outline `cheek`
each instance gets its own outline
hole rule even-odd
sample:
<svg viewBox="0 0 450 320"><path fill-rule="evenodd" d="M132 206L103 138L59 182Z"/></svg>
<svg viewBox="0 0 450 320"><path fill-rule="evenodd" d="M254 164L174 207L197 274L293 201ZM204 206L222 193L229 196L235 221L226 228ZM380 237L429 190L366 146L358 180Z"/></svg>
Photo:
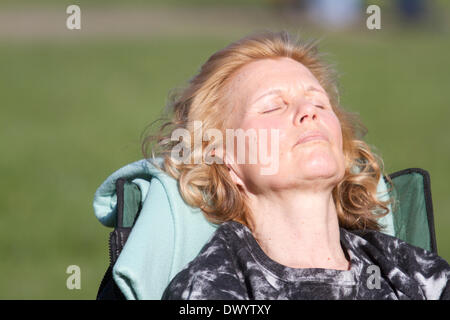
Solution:
<svg viewBox="0 0 450 320"><path fill-rule="evenodd" d="M258 144L258 147L266 148L270 153L272 146L272 139L277 138L279 147L281 147L282 143L286 137L286 122L284 119L275 117L262 117L258 119L249 119L242 123L241 128L245 131L250 129L255 131L257 136L257 141L254 142ZM264 135L265 139L262 139L261 135Z"/></svg>
<svg viewBox="0 0 450 320"><path fill-rule="evenodd" d="M343 178L345 171L345 156L343 148L343 144L342 129L340 122L338 118L334 113L327 118L327 124L331 137L334 141L334 145L333 149L335 150L334 152L337 158L336 159L340 165L339 164L341 174L340 178Z"/></svg>
<svg viewBox="0 0 450 320"><path fill-rule="evenodd" d="M341 151L343 146L342 137L342 130L339 119L338 118L334 113L332 115L331 113L324 116L324 122L327 127L328 127L331 137L336 143L339 147Z"/></svg>
<svg viewBox="0 0 450 320"><path fill-rule="evenodd" d="M259 117L258 119L254 118L252 119L248 119L244 122L242 123L241 128L245 130L252 128L253 129L279 129L284 128L285 124L281 118L273 117Z"/></svg>

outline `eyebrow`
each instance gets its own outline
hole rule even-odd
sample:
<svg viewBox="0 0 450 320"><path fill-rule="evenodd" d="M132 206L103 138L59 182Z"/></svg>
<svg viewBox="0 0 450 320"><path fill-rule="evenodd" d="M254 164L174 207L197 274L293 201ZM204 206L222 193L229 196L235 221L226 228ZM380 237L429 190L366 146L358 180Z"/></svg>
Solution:
<svg viewBox="0 0 450 320"><path fill-rule="evenodd" d="M260 96L253 101L253 103L254 103L264 97L269 95L282 92L284 90L278 89L271 89ZM314 91L317 92L324 94L328 96L322 89L313 86L309 86L306 90L306 92Z"/></svg>

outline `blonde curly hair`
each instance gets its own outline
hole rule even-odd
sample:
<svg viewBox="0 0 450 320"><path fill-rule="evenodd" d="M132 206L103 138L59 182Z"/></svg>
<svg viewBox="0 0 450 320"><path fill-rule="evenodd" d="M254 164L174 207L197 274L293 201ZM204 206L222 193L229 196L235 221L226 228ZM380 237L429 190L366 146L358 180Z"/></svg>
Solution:
<svg viewBox="0 0 450 320"><path fill-rule="evenodd" d="M302 64L309 69L326 91L333 109L341 124L345 162L345 175L332 191L340 226L349 229L364 229L381 230L377 219L389 213L388 205L393 200L381 201L377 198L377 186L382 173L383 162L362 139L367 132L357 114L346 111L340 106L336 72L329 64L325 63L318 51L316 41L301 41L286 31L276 32L264 31L249 35L214 53L201 67L198 73L192 77L185 88L172 92L168 103L170 119L161 126L158 134L145 136L142 145L142 150L146 160L157 155L164 159L163 170L178 180L179 192L188 205L201 208L208 220L214 223L219 223L231 220L241 222L253 231L252 214L246 202L246 196L232 180L225 164L193 161L195 156L205 160L206 153L215 148L221 141L204 141L200 144L194 144L194 140L200 134L193 124L195 120L202 120L202 130L213 128L225 132L226 110L230 110L230 79L242 67L256 60L288 57ZM173 160L172 149L181 142L171 140L171 132L179 128L188 130L191 138L183 142L193 152L183 155L191 160L182 162Z"/></svg>

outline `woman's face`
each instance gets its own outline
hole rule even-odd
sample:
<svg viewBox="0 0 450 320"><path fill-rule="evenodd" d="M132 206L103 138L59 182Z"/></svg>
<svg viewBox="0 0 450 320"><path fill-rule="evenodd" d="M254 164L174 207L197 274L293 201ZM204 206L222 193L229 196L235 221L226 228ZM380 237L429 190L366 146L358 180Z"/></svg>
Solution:
<svg viewBox="0 0 450 320"><path fill-rule="evenodd" d="M248 64L241 68L231 81L232 99L232 108L227 123L227 128L247 130L252 129L257 133L255 140L247 140L244 149L235 148L232 155L227 154L231 176L237 184L243 185L245 189L255 194L271 190L294 188L318 190L331 189L343 178L345 170L341 127L338 119L332 108L326 93L312 73L302 64L289 58L259 60ZM259 142L256 164L250 164L248 152L254 152L249 144ZM266 149L266 154L273 156L268 164L261 159L261 148ZM237 163L238 152L246 152L245 163ZM263 168L272 167L271 174L261 174ZM266 144L261 138L263 132L267 133ZM276 134L278 130L278 138L273 140ZM236 138L235 145L239 145Z"/></svg>

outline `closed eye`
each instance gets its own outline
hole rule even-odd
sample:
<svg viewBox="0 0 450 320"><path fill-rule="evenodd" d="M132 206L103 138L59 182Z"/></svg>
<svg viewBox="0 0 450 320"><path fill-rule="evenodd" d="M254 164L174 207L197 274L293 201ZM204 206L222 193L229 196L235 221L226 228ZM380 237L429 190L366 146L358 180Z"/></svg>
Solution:
<svg viewBox="0 0 450 320"><path fill-rule="evenodd" d="M278 107L274 108L261 112L263 114L269 113L277 110L281 109L281 107Z"/></svg>

